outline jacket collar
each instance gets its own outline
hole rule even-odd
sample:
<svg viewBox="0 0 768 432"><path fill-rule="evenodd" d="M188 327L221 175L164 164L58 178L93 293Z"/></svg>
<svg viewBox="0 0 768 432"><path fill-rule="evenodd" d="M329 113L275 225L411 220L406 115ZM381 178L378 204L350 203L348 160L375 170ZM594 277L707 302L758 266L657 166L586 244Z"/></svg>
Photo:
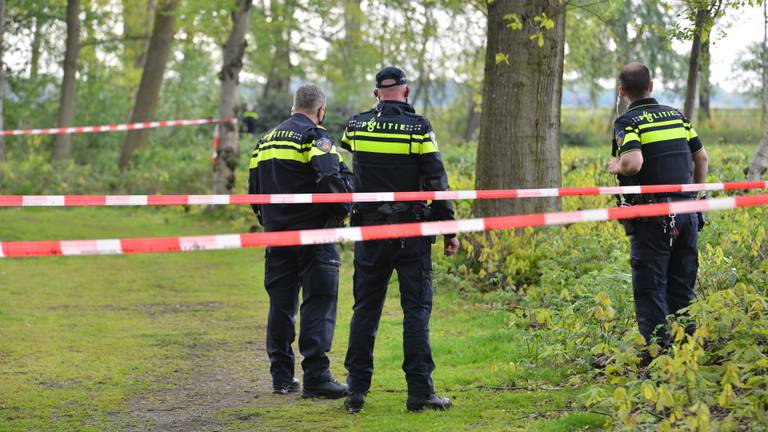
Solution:
<svg viewBox="0 0 768 432"><path fill-rule="evenodd" d="M643 98L645 99L641 99L637 100L631 104L629 106L627 111L630 111L636 108L644 106L655 105L659 105L658 101L654 98Z"/></svg>
<svg viewBox="0 0 768 432"><path fill-rule="evenodd" d="M404 113L415 113L415 109L409 104L405 102L385 100L378 103L374 109L378 115L400 115Z"/></svg>

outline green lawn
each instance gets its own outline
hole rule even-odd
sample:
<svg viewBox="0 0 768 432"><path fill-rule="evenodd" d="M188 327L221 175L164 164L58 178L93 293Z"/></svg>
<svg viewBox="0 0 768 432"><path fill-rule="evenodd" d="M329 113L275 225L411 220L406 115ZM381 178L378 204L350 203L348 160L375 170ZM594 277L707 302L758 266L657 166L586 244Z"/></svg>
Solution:
<svg viewBox="0 0 768 432"><path fill-rule="evenodd" d="M263 289L263 249L126 256L0 259L0 430L389 430L522 430L565 431L603 427L604 417L581 410L580 396L587 389L562 385L568 378L564 371L544 364L530 365L526 335L510 326L508 313L465 301L453 287L438 283L432 326L433 351L438 368L433 376L440 392L453 398L456 408L446 413L408 414L405 409L405 385L402 369L402 322L396 286L391 287L377 342L374 383L365 412L351 417L343 411L341 401L305 401L297 396L279 397L271 395L264 335L268 299ZM162 209L26 209L0 209L0 239L8 241L187 235L242 232L248 228L172 208ZM342 381L345 377L343 363L351 311L351 245L344 246L338 322L334 349L331 354L333 373Z"/></svg>

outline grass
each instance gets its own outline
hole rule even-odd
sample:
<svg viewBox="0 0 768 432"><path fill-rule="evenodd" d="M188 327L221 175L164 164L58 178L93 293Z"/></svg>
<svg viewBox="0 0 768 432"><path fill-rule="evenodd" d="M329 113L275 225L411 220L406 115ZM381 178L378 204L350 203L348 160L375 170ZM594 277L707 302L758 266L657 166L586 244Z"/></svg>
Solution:
<svg viewBox="0 0 768 432"><path fill-rule="evenodd" d="M560 431L603 428L604 416L583 411L577 401L586 388L560 386L569 378L561 371L545 364L531 364L526 334L508 324L508 314L461 298L454 288L437 282L432 329L433 351L438 368L433 376L439 391L455 399L455 409L444 413L407 414L405 410L405 383L402 369L402 322L396 286L391 287L377 342L374 383L365 412L355 416L345 415L340 401L305 401L295 396L281 397L270 395L267 359L263 345L268 300L263 288L263 250L252 250L124 256L12 259L0 259L0 431L33 430L374 430L523 430ZM0 211L0 240L75 239L206 234L244 231L248 228L177 209L7 209ZM351 256L348 245L343 255L338 324L332 358L332 372L342 380L345 376L343 365L351 308Z"/></svg>

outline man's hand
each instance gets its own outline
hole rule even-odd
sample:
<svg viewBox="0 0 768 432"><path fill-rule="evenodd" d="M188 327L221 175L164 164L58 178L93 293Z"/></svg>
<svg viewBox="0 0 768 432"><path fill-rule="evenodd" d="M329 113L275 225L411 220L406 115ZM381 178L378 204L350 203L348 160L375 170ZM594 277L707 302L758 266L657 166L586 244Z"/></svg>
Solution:
<svg viewBox="0 0 768 432"><path fill-rule="evenodd" d="M454 255L457 253L459 246L459 240L455 237L449 238L444 236L444 255L449 257Z"/></svg>
<svg viewBox="0 0 768 432"><path fill-rule="evenodd" d="M612 174L620 174L621 158L619 157L614 157L608 161L608 166L607 164L608 171Z"/></svg>

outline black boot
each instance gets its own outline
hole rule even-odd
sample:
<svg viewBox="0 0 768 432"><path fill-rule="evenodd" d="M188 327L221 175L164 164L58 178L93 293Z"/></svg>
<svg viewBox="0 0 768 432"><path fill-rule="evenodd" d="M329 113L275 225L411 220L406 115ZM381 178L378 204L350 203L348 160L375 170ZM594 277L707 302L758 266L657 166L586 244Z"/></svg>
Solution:
<svg viewBox="0 0 768 432"><path fill-rule="evenodd" d="M349 414L354 414L358 413L362 411L364 407L366 394L364 393L349 393L346 398L344 404L345 408Z"/></svg>
<svg viewBox="0 0 768 432"><path fill-rule="evenodd" d="M288 383L273 383L273 394L279 394L283 395L296 392L300 389L300 385L299 381L295 378L293 378L292 382Z"/></svg>
<svg viewBox="0 0 768 432"><path fill-rule="evenodd" d="M330 380L319 385L307 386L305 385L302 397L305 398L315 398L338 399L344 397L347 393L347 385L339 383L339 382L332 378Z"/></svg>
<svg viewBox="0 0 768 432"><path fill-rule="evenodd" d="M407 410L410 412L420 412L426 409L439 410L443 411L451 408L452 404L449 398L441 397L434 393L430 395L409 395L407 402Z"/></svg>

